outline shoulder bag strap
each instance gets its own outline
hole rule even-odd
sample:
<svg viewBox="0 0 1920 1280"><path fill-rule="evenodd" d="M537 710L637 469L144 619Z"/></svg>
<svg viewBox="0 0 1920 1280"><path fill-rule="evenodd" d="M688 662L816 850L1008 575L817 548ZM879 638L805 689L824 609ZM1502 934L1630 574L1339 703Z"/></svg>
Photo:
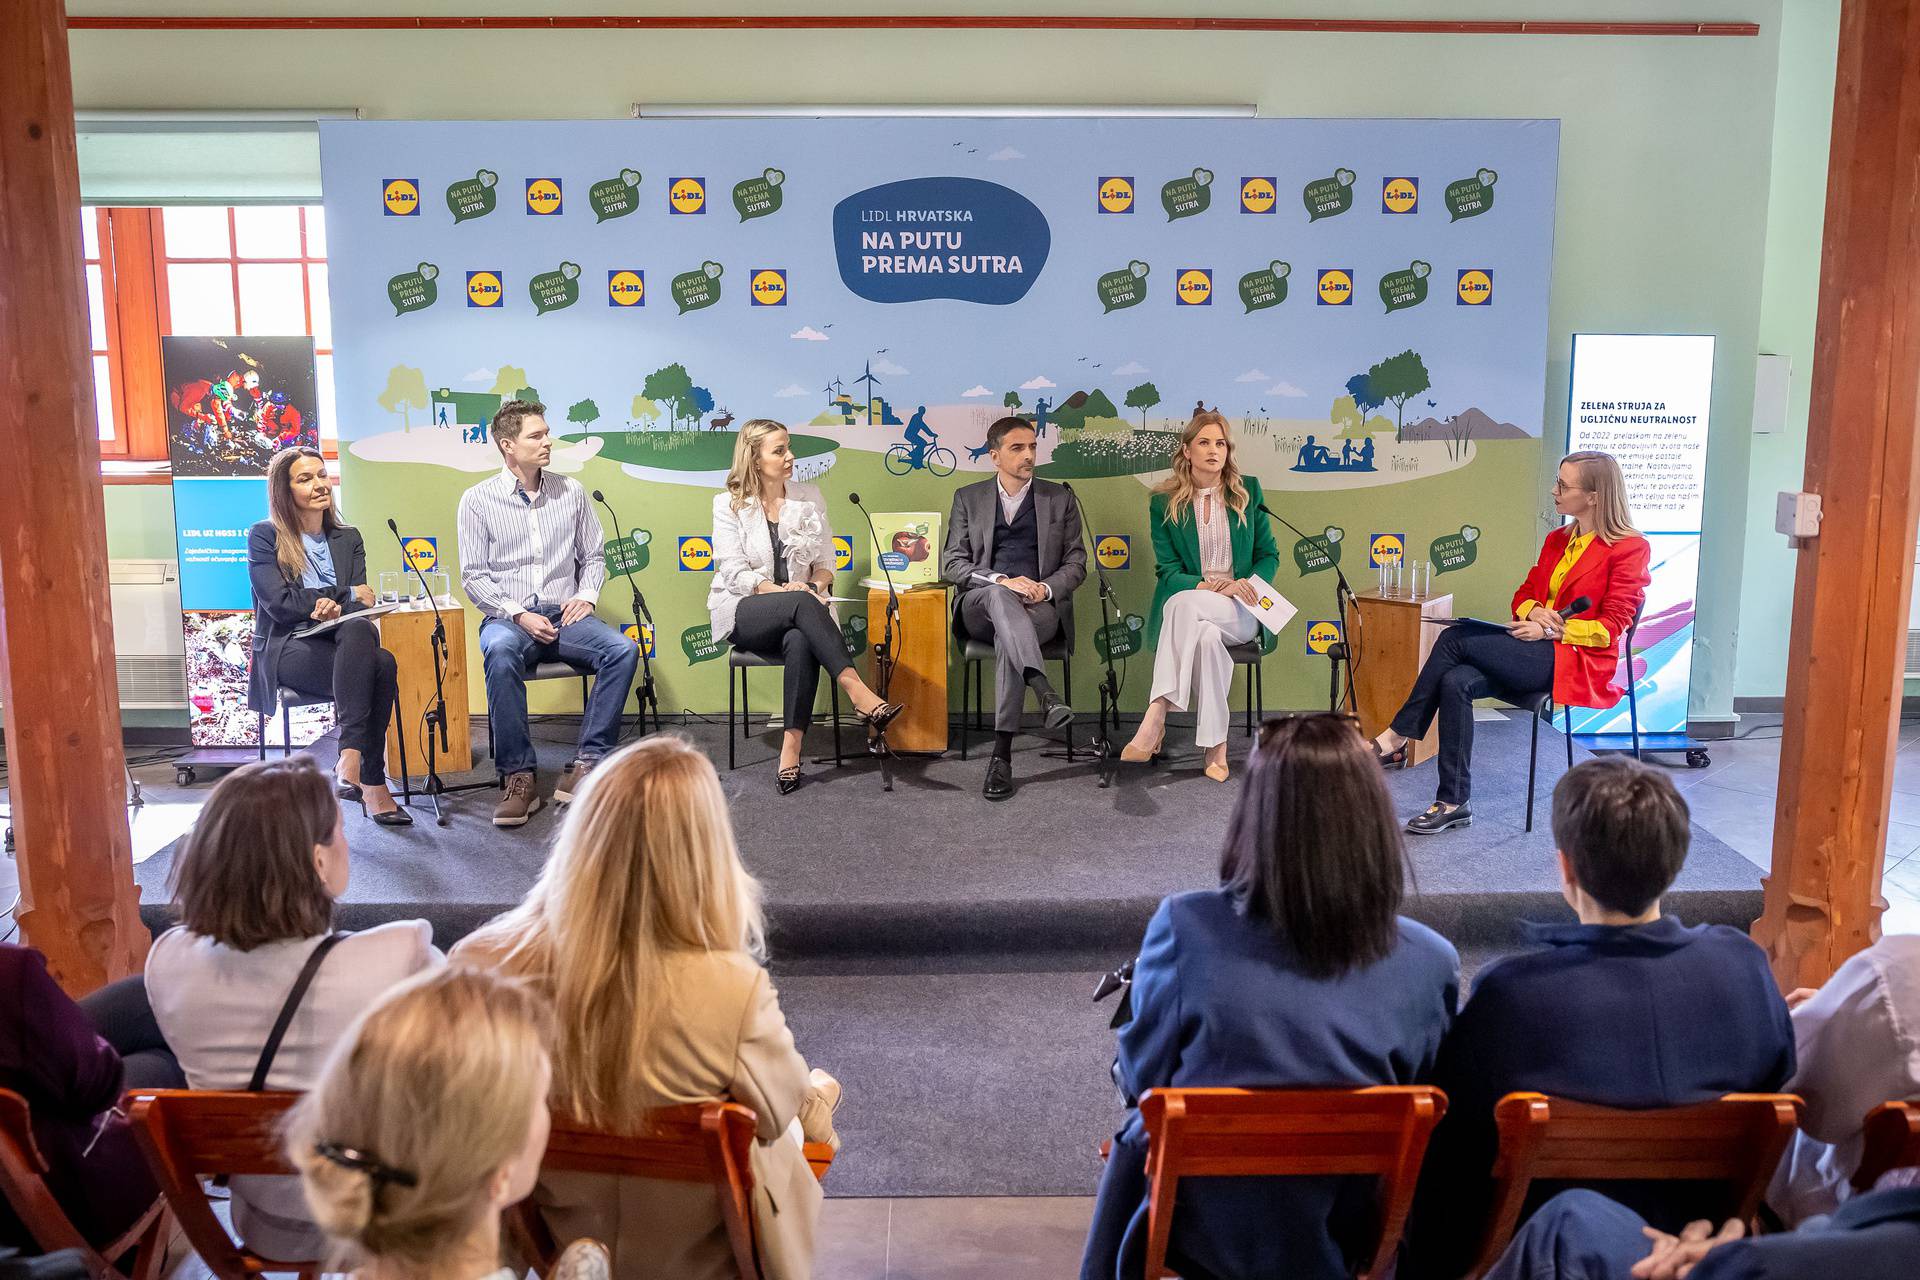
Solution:
<svg viewBox="0 0 1920 1280"><path fill-rule="evenodd" d="M262 1050L247 1089L248 1093L262 1091L279 1048L293 1017L327 954L349 934L343 932L333 932L323 939L311 952L283 1004Z"/></svg>

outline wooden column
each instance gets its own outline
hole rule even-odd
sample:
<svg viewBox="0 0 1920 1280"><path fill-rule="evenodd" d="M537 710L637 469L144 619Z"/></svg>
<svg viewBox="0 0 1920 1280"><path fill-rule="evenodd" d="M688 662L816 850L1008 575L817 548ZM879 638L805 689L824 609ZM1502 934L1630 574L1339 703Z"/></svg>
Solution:
<svg viewBox="0 0 1920 1280"><path fill-rule="evenodd" d="M53 975L71 992L83 992L138 969L147 949L132 872L107 573L103 501L81 252L76 153L67 37L61 0L8 0L0 6L0 547L0 698L4 703L11 806L19 859L22 937L47 955Z"/></svg>
<svg viewBox="0 0 1920 1280"><path fill-rule="evenodd" d="M1821 533L1800 551L1796 580L1774 846L1763 917L1754 926L1783 988L1817 984L1877 937L1884 901L1879 894L1895 752L1920 487L1920 93L1920 0L1846 0L1842 14L1804 488L1823 498Z"/></svg>

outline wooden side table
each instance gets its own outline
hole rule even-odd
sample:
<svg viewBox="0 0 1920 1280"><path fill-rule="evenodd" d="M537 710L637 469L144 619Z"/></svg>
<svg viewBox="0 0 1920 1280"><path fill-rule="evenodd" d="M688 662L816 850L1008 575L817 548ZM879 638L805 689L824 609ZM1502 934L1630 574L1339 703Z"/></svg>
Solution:
<svg viewBox="0 0 1920 1280"><path fill-rule="evenodd" d="M888 700L905 704L906 709L887 730L888 745L897 753L940 754L948 746L948 706L947 661L949 650L947 586L936 583L898 591L900 614L896 624L894 666ZM887 591L868 589L869 683L878 691L870 647L880 643L885 635Z"/></svg>
<svg viewBox="0 0 1920 1280"><path fill-rule="evenodd" d="M1422 619L1454 616L1453 595L1433 595L1418 600L1382 597L1376 588L1355 594L1346 619L1347 641L1356 660L1353 669L1357 707L1363 733L1371 740L1386 728L1407 697L1424 662L1443 628ZM1438 754L1438 719L1426 736L1412 744L1408 763L1417 764Z"/></svg>
<svg viewBox="0 0 1920 1280"><path fill-rule="evenodd" d="M378 619L382 646L395 655L397 667L398 692L393 720L405 728L408 750L406 766L416 778L426 773L426 752L421 717L435 697L435 678L431 639L435 616L429 608L408 608L394 611ZM443 776L472 770L473 758L468 702L466 609L460 605L443 605L440 611L446 630L448 650L444 682L448 719L448 749L437 756L437 767ZM403 766L393 725L389 726L387 738L389 772L397 774Z"/></svg>

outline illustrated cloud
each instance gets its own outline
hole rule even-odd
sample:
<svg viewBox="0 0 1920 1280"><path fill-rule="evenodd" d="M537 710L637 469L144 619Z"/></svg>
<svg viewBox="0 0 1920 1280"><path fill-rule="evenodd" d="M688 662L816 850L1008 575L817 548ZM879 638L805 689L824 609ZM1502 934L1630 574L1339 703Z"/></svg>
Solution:
<svg viewBox="0 0 1920 1280"><path fill-rule="evenodd" d="M462 381L468 383L481 383L493 381L497 376L497 371L480 367L463 376Z"/></svg>
<svg viewBox="0 0 1920 1280"><path fill-rule="evenodd" d="M1133 360L1128 361L1113 371L1115 376L1134 376L1148 372L1147 367Z"/></svg>
<svg viewBox="0 0 1920 1280"><path fill-rule="evenodd" d="M829 341L827 335L809 326L804 326L789 336L793 339L811 341Z"/></svg>
<svg viewBox="0 0 1920 1280"><path fill-rule="evenodd" d="M993 393L988 388L981 384L977 384L960 394L964 397L978 397L989 396Z"/></svg>
<svg viewBox="0 0 1920 1280"><path fill-rule="evenodd" d="M1024 154L1011 146L1006 146L988 156L989 161L1002 161L1022 159L1026 158Z"/></svg>
<svg viewBox="0 0 1920 1280"><path fill-rule="evenodd" d="M1271 376L1256 368L1244 372L1234 380L1238 383L1247 383L1265 381L1269 380Z"/></svg>
<svg viewBox="0 0 1920 1280"><path fill-rule="evenodd" d="M1035 390L1056 388L1056 384L1043 376L1037 376L1019 385L1021 390Z"/></svg>
<svg viewBox="0 0 1920 1280"><path fill-rule="evenodd" d="M796 383L791 383L773 393L775 397L783 398L804 396L808 394L807 390Z"/></svg>
<svg viewBox="0 0 1920 1280"><path fill-rule="evenodd" d="M1285 397L1305 397L1308 393L1288 381L1282 380L1277 382L1268 390L1268 394Z"/></svg>
<svg viewBox="0 0 1920 1280"><path fill-rule="evenodd" d="M873 362L872 371L878 374L899 376L909 374L907 369L883 357Z"/></svg>

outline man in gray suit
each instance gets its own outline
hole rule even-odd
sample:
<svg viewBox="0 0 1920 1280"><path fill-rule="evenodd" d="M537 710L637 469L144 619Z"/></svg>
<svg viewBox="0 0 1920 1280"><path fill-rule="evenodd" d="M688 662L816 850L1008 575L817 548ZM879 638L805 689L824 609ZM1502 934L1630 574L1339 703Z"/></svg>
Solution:
<svg viewBox="0 0 1920 1280"><path fill-rule="evenodd" d="M997 655L995 742L982 793L994 800L1012 795L1011 744L1019 725L1028 687L1036 691L1048 728L1061 729L1072 723L1073 712L1047 681L1040 645L1061 633L1071 642L1071 595L1087 575L1078 501L1062 485L1033 477L1037 451L1035 430L1027 421L1009 415L991 424L986 442L997 473L993 479L962 487L955 493L942 556L942 576L960 590L955 626L967 637L994 642Z"/></svg>

